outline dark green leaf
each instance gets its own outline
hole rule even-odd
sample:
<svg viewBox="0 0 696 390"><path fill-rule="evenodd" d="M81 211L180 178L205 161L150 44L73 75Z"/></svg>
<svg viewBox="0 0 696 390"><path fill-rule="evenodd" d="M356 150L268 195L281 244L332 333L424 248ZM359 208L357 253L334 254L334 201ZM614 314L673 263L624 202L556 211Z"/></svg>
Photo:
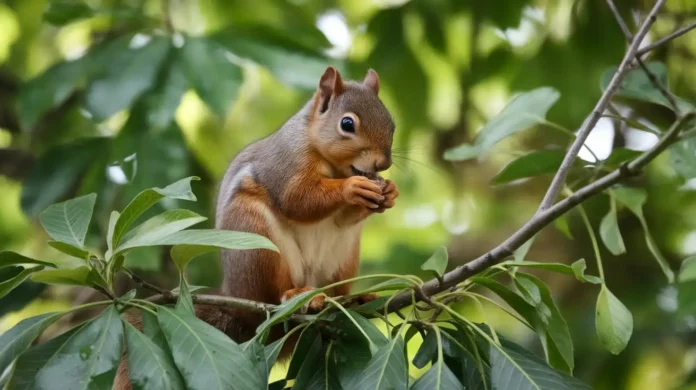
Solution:
<svg viewBox="0 0 696 390"><path fill-rule="evenodd" d="M32 264L41 265L55 268L57 266L53 263L47 262L33 259L11 251L0 251L0 268L9 266L13 265Z"/></svg>
<svg viewBox="0 0 696 390"><path fill-rule="evenodd" d="M43 116L45 114L55 107L63 103L71 94L76 87L81 83L84 78L85 68L85 59L79 59L72 61L58 63L24 85L20 93L18 109L21 122L26 126L30 128L36 125Z"/></svg>
<svg viewBox="0 0 696 390"><path fill-rule="evenodd" d="M22 353L29 348L35 339L50 325L62 316L62 313L48 313L28 318L23 320L0 336L0 372L2 372Z"/></svg>
<svg viewBox="0 0 696 390"><path fill-rule="evenodd" d="M428 332L419 349L414 357L412 362L414 366L420 369L424 367L433 360L436 359L438 351L437 337L436 332L432 331Z"/></svg>
<svg viewBox="0 0 696 390"><path fill-rule="evenodd" d="M172 123L176 110L179 106L181 99L183 95L189 87L188 81L178 51L170 54L170 58L167 59L167 64L165 69L165 73L158 86L143 97L143 103L147 109L147 123L151 129L163 129L167 127Z"/></svg>
<svg viewBox="0 0 696 390"><path fill-rule="evenodd" d="M242 72L240 67L231 61L233 57L225 47L214 41L206 38L188 37L181 51L182 62L189 81L195 89L200 98L218 115L224 117L235 99L242 81Z"/></svg>
<svg viewBox="0 0 696 390"><path fill-rule="evenodd" d="M32 275L44 269L44 266L38 266L36 267L28 268L21 271L20 273L6 281L0 282L0 298L5 296L21 284L28 278Z"/></svg>
<svg viewBox="0 0 696 390"><path fill-rule="evenodd" d="M464 390L465 388L454 374L449 368L448 366L443 363L435 364L412 385L411 390L455 390L457 389Z"/></svg>
<svg viewBox="0 0 696 390"><path fill-rule="evenodd" d="M308 327L303 329L293 351L292 357L287 372L286 379L290 380L296 378L304 362L304 358L308 353L317 338L321 338L315 327Z"/></svg>
<svg viewBox="0 0 696 390"><path fill-rule="evenodd" d="M123 236L121 245L125 247L131 247L148 246L149 242L160 240L168 236L173 233L178 232L207 219L191 211L182 209L177 209L167 211L149 219L140 225L134 228Z"/></svg>
<svg viewBox="0 0 696 390"><path fill-rule="evenodd" d="M180 272L180 294L177 301L176 308L178 312L186 314L195 315L195 311L190 291L189 291L187 283L184 276L183 269Z"/></svg>
<svg viewBox="0 0 696 390"><path fill-rule="evenodd" d="M617 168L623 163L634 159L639 156L643 152L622 148L617 148L612 151L610 156L604 161L605 166L609 168Z"/></svg>
<svg viewBox="0 0 696 390"><path fill-rule="evenodd" d="M438 276L442 276L446 269L448 261L448 255L447 248L441 245L435 252L420 268L425 271L430 271L434 272Z"/></svg>
<svg viewBox="0 0 696 390"><path fill-rule="evenodd" d="M84 242L92 215L96 198L96 193L87 195L56 204L49 207L40 214L40 219L41 223L48 235L57 240L80 248L84 248Z"/></svg>
<svg viewBox="0 0 696 390"><path fill-rule="evenodd" d="M407 364L404 351L405 346L403 340L400 336L396 336L388 343L378 349L363 371L360 376L354 376L351 381L342 382L341 384L344 390L363 389L406 389L408 386L408 379Z"/></svg>
<svg viewBox="0 0 696 390"><path fill-rule="evenodd" d="M493 184L504 184L519 179L553 173L559 168L564 157L565 153L561 151L553 150L543 150L541 151L536 151L518 158L514 160L504 167L493 179Z"/></svg>
<svg viewBox="0 0 696 390"><path fill-rule="evenodd" d="M506 286L494 280L481 277L474 277L469 279L474 283L484 286L495 293L501 298L510 306L529 322L531 326L535 326L536 311L533 305L529 303L521 296L517 294Z"/></svg>
<svg viewBox="0 0 696 390"><path fill-rule="evenodd" d="M185 381L187 388L192 390L229 389L257 389L262 388L266 378L259 377L259 372L255 366L255 362L250 360L241 348L222 332L193 316L174 311L161 306L158 310L158 317L161 328L167 339L175 362Z"/></svg>
<svg viewBox="0 0 696 390"><path fill-rule="evenodd" d="M625 348L629 341L633 331L633 318L629 310L622 304L620 300L613 295L606 285L602 285L602 287L598 297L596 309L596 329L598 337L601 342L607 350L614 354L618 354Z"/></svg>
<svg viewBox="0 0 696 390"><path fill-rule="evenodd" d="M91 286L90 269L86 266L81 266L76 268L72 269L43 270L35 273L32 277L32 281L50 284L86 286Z"/></svg>
<svg viewBox="0 0 696 390"><path fill-rule="evenodd" d="M89 18L93 16L95 12L87 5L79 1L61 0L51 0L43 13L44 20L51 24L58 26L63 26L80 19Z"/></svg>
<svg viewBox="0 0 696 390"><path fill-rule="evenodd" d="M671 109L672 107L668 99L663 96L659 89L655 88L646 73L641 68L637 68L626 73L616 94L618 96L644 101L645 102L658 104ZM666 66L660 62L651 62L646 65L653 75L655 75L659 83L668 91L667 81ZM616 73L617 67L612 67L604 73L601 79L601 90L606 90L614 74ZM674 96L680 111L683 112L693 111L694 107L687 101L678 97Z"/></svg>
<svg viewBox="0 0 696 390"><path fill-rule="evenodd" d="M692 139L684 140L669 147L669 154L670 162L675 171L684 179L691 179L696 178L696 139Z"/></svg>
<svg viewBox="0 0 696 390"><path fill-rule="evenodd" d="M172 389L185 389L184 383L168 351L163 349L128 323L124 323L127 350L128 370L131 383L134 390L157 389L167 390Z"/></svg>
<svg viewBox="0 0 696 390"><path fill-rule="evenodd" d="M168 351L169 349L167 344L166 339L159 325L157 317L149 312L145 311L140 311L142 321L143 331L144 334L157 345L161 348Z"/></svg>
<svg viewBox="0 0 696 390"><path fill-rule="evenodd" d="M190 184L192 180L199 180L199 178L194 176L180 180L164 188L151 188L143 191L131 201L118 218L114 226L112 236L112 247L116 248L132 223L147 210L164 198L179 199L193 201L197 200L191 189Z"/></svg>
<svg viewBox="0 0 696 390"><path fill-rule="evenodd" d="M452 161L460 161L470 159L486 153L496 144L503 139L537 124L544 122L547 112L559 98L560 94L551 87L542 87L534 90L522 93L514 97L502 111L497 116L490 120L478 134L474 145L463 145L447 150L444 155L445 159Z"/></svg>
<svg viewBox="0 0 696 390"><path fill-rule="evenodd" d="M162 63L171 47L171 41L167 37L157 36L145 37L141 35L135 35L127 47L120 46L120 42L115 43L120 49L110 54L110 58L103 58L109 61L104 70L98 74L97 79L91 82L85 96L86 106L96 121L101 121L120 111L130 107L137 97L149 90L155 85L157 74ZM142 45L138 45L138 39L149 39Z"/></svg>
<svg viewBox="0 0 696 390"><path fill-rule="evenodd" d="M335 376L329 374L329 365L327 364L327 352L323 347L321 337L316 337L310 348L303 357L303 363L300 367L292 389L305 390L333 389L341 386L336 384L336 380Z"/></svg>
<svg viewBox="0 0 696 390"><path fill-rule="evenodd" d="M81 389L110 387L114 379L122 355L122 326L118 311L114 306L110 306L100 316L74 331L61 336L31 349L19 357L16 363L14 373L9 384L9 389Z"/></svg>
<svg viewBox="0 0 696 390"><path fill-rule="evenodd" d="M311 300L317 294L321 293L321 290L309 290L301 293L277 306L272 315L257 328L256 333L261 334L265 332L273 325L280 323Z"/></svg>
<svg viewBox="0 0 696 390"><path fill-rule="evenodd" d="M600 235L605 245L613 255L618 255L625 253L626 249L619 228L617 218L616 209L613 196L610 201L611 202L610 211L603 218L600 225Z"/></svg>

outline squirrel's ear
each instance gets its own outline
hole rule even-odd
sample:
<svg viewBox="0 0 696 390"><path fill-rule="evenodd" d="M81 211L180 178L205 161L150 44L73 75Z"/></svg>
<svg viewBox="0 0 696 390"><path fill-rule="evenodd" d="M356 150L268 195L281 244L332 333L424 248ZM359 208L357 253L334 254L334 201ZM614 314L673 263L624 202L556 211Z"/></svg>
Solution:
<svg viewBox="0 0 696 390"><path fill-rule="evenodd" d="M342 93L343 89L343 82L340 74L336 68L330 65L323 74L320 80L318 89L320 102L321 112L325 112L328 108L329 102L332 96L336 96Z"/></svg>
<svg viewBox="0 0 696 390"><path fill-rule="evenodd" d="M371 89L376 94L380 93L379 92L380 85L378 73L372 69L369 69L365 78L362 83Z"/></svg>

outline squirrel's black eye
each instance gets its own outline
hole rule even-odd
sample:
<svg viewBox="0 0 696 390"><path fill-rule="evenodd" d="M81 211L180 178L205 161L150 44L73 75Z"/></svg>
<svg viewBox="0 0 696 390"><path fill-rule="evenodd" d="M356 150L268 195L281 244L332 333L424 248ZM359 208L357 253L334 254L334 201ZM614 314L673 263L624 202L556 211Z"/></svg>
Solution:
<svg viewBox="0 0 696 390"><path fill-rule="evenodd" d="M355 131L355 124L353 118L349 117L343 117L341 121L340 126L341 130L345 132L352 133L356 132Z"/></svg>

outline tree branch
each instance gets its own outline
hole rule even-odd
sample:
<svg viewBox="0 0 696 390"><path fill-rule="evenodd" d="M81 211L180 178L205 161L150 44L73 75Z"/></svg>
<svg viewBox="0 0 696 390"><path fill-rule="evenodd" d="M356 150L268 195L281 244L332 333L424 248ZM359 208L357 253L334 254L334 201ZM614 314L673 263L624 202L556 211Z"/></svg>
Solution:
<svg viewBox="0 0 696 390"><path fill-rule="evenodd" d="M627 51L616 72L612 78L607 88L600 98L597 104L578 132L575 140L571 145L559 169L554 177L550 186L541 203L537 212L541 212L551 207L562 188L565 182L567 175L587 137L598 121L616 91L629 68L630 62L634 59L640 43L647 33L654 22L657 13L664 4L666 0L658 0L627 50Z"/></svg>
<svg viewBox="0 0 696 390"><path fill-rule="evenodd" d="M696 28L696 22L694 22L675 31L667 36L662 38L655 42L637 51L636 56L641 57L651 51L658 47L663 45L679 37Z"/></svg>
<svg viewBox="0 0 696 390"><path fill-rule="evenodd" d="M675 99L666 89L652 72L648 68L638 55L634 56L636 61L648 78L650 82L667 100L678 118L680 115L679 108ZM613 0L606 0L609 7L614 15L616 20L623 32L628 43L630 44L633 42L634 38L615 5Z"/></svg>

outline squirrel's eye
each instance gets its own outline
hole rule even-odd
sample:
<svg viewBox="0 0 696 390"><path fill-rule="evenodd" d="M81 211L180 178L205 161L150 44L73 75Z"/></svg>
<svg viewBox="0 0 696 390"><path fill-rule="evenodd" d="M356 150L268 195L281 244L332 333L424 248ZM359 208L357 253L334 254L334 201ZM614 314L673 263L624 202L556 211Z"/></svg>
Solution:
<svg viewBox="0 0 696 390"><path fill-rule="evenodd" d="M349 117L343 117L341 121L340 126L341 130L345 132L352 133L356 132L355 131L355 124L353 118Z"/></svg>

